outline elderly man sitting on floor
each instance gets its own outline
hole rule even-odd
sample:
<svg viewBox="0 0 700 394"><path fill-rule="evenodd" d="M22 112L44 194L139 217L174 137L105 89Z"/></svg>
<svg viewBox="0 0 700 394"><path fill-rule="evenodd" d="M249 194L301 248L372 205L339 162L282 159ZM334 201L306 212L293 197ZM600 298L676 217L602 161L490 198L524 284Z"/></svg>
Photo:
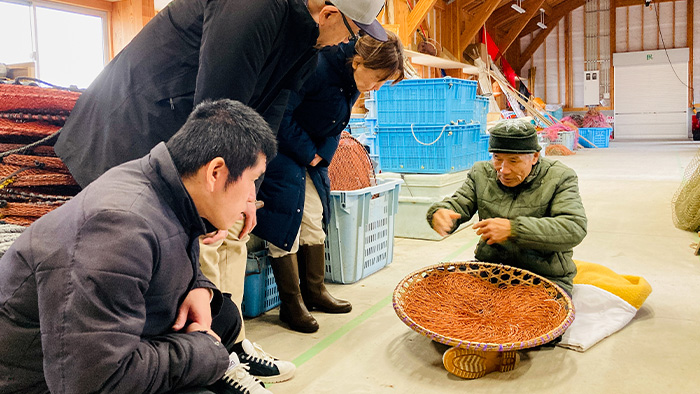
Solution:
<svg viewBox="0 0 700 394"><path fill-rule="evenodd" d="M474 256L481 261L504 264L528 270L549 279L571 294L576 268L572 258L573 248L581 242L586 234L587 220L579 193L577 175L572 169L557 161L541 157L536 132L532 124L519 120L503 120L490 131L489 150L494 155L490 162L477 162L471 169L464 184L451 196L431 206L427 213L427 219L432 228L445 237L478 212L480 220L473 227L481 237ZM449 371L463 377L478 377L495 370L508 370L498 358L488 361L478 374L461 369L470 367L456 364L450 361L458 358L465 349L453 348L446 352L443 361Z"/></svg>

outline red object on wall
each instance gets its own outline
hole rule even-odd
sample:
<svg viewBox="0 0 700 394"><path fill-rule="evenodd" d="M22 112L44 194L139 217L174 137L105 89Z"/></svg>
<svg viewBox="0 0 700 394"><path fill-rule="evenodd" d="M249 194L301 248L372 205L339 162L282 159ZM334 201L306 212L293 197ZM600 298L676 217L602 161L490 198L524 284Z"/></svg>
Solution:
<svg viewBox="0 0 700 394"><path fill-rule="evenodd" d="M491 38L484 28L482 28L483 36L482 42L486 43L488 53L491 58L495 60L499 57L500 51L496 44ZM515 78L517 75L514 70L503 56L501 56L502 71L504 75L510 84L515 88Z"/></svg>

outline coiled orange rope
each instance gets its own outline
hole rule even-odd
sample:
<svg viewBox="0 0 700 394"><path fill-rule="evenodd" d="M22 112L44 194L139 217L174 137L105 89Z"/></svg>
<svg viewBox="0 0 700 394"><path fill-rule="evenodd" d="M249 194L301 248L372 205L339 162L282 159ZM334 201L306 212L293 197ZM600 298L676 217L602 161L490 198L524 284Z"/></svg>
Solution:
<svg viewBox="0 0 700 394"><path fill-rule="evenodd" d="M567 316L567 310L554 300L548 290L540 286L517 285L499 286L467 273L452 273L443 275L437 274L428 276L412 284L403 297L403 311L417 324L439 335L472 342L491 343L505 343L527 341L541 336L558 327Z"/></svg>

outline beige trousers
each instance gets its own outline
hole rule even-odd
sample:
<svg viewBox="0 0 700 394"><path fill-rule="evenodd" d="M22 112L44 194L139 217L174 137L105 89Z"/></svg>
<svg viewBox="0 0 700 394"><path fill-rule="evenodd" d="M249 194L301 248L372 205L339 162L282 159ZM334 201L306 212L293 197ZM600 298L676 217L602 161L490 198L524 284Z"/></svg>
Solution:
<svg viewBox="0 0 700 394"><path fill-rule="evenodd" d="M241 313L247 257L247 249L246 244L250 237L247 235L242 239L237 238L244 225L244 220L240 220L229 229L226 238L213 244L205 245L200 242L200 267L203 274L223 293L231 293L231 299L236 305ZM236 342L237 343L245 339L245 325L241 314L241 330Z"/></svg>
<svg viewBox="0 0 700 394"><path fill-rule="evenodd" d="M305 180L305 199L302 217L302 222L290 252L288 252L270 243L269 246L269 255L274 258L278 258L290 254L297 253L300 245L314 245L323 244L326 236L323 230L323 204L307 170Z"/></svg>

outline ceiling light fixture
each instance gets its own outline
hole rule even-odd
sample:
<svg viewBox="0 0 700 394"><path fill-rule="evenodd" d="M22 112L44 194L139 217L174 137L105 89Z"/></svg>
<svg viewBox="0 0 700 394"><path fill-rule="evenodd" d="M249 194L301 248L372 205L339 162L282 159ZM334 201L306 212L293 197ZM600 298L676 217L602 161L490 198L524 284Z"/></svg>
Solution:
<svg viewBox="0 0 700 394"><path fill-rule="evenodd" d="M511 8L515 10L519 13L522 14L526 12L521 6L521 0L516 0L516 3L512 4L511 7Z"/></svg>
<svg viewBox="0 0 700 394"><path fill-rule="evenodd" d="M536 23L538 24L536 25L542 29L547 29L547 27L544 21L545 10L542 8L540 8L540 22Z"/></svg>

